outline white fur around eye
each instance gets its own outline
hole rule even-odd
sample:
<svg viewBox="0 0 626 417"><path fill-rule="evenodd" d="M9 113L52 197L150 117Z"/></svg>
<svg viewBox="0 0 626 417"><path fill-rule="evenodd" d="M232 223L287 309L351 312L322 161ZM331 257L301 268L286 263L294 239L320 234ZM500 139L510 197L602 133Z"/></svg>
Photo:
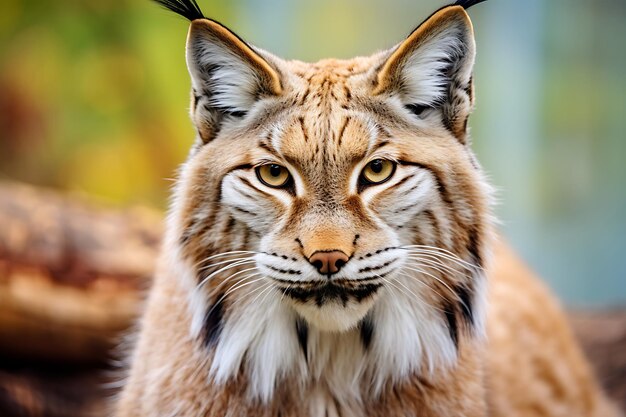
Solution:
<svg viewBox="0 0 626 417"><path fill-rule="evenodd" d="M237 171L229 174L222 180L222 203L230 209L232 217L244 223L251 229L261 233L267 232L271 227L275 225L280 213L280 207L275 203L278 199L282 205L286 206L290 204L292 197L285 191L265 186L259 180L251 169L249 172ZM244 185L240 177L246 178L248 182L256 184L256 187L264 192L255 191ZM267 194L271 194L274 198L268 198Z"/></svg>
<svg viewBox="0 0 626 417"><path fill-rule="evenodd" d="M383 192L388 189L392 188L400 181L405 177L407 173L405 168L400 166L396 166L394 174L392 175L390 179L380 184L371 184L367 186L363 189L361 193L361 197L363 201L366 205L371 204L374 199L379 193ZM360 171L359 176L357 181L361 180L362 171Z"/></svg>

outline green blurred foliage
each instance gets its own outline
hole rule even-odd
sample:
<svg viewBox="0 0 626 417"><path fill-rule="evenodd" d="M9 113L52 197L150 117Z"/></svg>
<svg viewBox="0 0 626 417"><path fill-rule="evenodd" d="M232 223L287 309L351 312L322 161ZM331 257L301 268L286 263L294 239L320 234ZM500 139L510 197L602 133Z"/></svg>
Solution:
<svg viewBox="0 0 626 417"><path fill-rule="evenodd" d="M625 143L626 119L626 0L492 0L471 9L479 48L476 72L477 109L471 122L476 151L500 192L498 213L512 242L568 301L584 305L626 302L626 230ZM194 134L188 118L189 82L183 57L187 22L145 0L3 0L0 10L0 176L86 193L120 205L139 202L164 207L176 166L183 161ZM232 1L200 0L203 10L257 45L289 59L316 60L328 56L347 58L393 46L445 1L429 0L242 0Z"/></svg>
<svg viewBox="0 0 626 417"><path fill-rule="evenodd" d="M55 2L32 0L22 1L10 0L2 6L11 13L4 14L0 31L0 105L2 109L0 136L2 175L35 183L82 191L121 203L147 201L162 206L169 184L163 179L172 177L175 166L182 161L193 135L185 110L188 105L188 84L183 56L185 27L148 2L59 1Z"/></svg>

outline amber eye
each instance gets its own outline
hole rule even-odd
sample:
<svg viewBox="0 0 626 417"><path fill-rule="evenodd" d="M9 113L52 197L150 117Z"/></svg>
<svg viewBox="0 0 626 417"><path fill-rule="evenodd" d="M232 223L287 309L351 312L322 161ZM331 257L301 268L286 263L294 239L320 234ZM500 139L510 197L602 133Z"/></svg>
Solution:
<svg viewBox="0 0 626 417"><path fill-rule="evenodd" d="M289 181L291 177L288 170L284 167L277 164L266 164L256 168L256 173L259 180L264 184L270 187L277 188L285 186Z"/></svg>
<svg viewBox="0 0 626 417"><path fill-rule="evenodd" d="M395 163L391 161L382 159L374 159L368 163L365 167L362 172L362 177L367 183L374 184L379 184L384 182L390 178L393 174L395 170Z"/></svg>

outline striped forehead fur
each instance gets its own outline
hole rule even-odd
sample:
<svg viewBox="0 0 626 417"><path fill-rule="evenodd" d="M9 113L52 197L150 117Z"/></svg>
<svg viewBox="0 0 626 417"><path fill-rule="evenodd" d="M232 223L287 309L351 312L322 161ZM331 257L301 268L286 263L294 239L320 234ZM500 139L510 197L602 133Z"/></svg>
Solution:
<svg viewBox="0 0 626 417"><path fill-rule="evenodd" d="M310 416L322 416L330 410L345 415L356 412L369 399L416 375L426 379L456 364L460 344L483 335L483 270L490 231L489 190L471 151L443 121L443 109L417 116L404 106L409 102L468 106L470 99L458 101L451 95L450 78L443 77L443 63L463 59L461 33L457 27L444 27L404 62L404 96L371 94L377 71L393 51L348 61L324 61L314 65L272 59L285 91L267 100L255 94L259 75L224 45L201 44L195 59L211 72L196 72L194 90L198 90L197 113L219 108L236 114L193 152L181 171L168 226L168 245L178 249L170 254L178 269L189 271L184 276L191 327L190 332L208 362L207 384L221 387L243 377L248 397L271 405L278 387L287 385L300 395L311 391ZM342 250L350 259L333 278L350 291L310 289L322 278L307 258L316 251ZM295 194L263 185L254 168L270 161L293 170ZM381 185L358 188L362 169L374 156L392 160L396 165L393 176ZM339 163L349 149L365 149L357 161ZM456 94L468 94L466 80ZM384 146L375 152L375 143Z"/></svg>

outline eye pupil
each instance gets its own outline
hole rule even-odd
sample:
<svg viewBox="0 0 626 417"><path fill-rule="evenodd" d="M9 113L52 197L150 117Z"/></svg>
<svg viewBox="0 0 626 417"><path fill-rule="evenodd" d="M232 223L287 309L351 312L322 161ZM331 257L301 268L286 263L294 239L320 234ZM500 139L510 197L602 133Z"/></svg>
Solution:
<svg viewBox="0 0 626 417"><path fill-rule="evenodd" d="M280 165L271 163L260 166L258 166L255 170L257 177L264 185L275 188L280 188L285 186L288 184L291 177L288 170L284 167Z"/></svg>
<svg viewBox="0 0 626 417"><path fill-rule="evenodd" d="M381 173L383 169L383 164L382 160L378 159L373 161L370 163L370 168L372 171L373 172L377 174Z"/></svg>
<svg viewBox="0 0 626 417"><path fill-rule="evenodd" d="M384 159L374 159L369 162L363 170L360 178L361 178L364 184L380 184L386 181L394 174L395 168L395 164L391 161Z"/></svg>
<svg viewBox="0 0 626 417"><path fill-rule="evenodd" d="M278 177L281 175L282 171L282 167L278 165L274 164L272 164L271 166L270 164L269 171L270 175L274 177Z"/></svg>

